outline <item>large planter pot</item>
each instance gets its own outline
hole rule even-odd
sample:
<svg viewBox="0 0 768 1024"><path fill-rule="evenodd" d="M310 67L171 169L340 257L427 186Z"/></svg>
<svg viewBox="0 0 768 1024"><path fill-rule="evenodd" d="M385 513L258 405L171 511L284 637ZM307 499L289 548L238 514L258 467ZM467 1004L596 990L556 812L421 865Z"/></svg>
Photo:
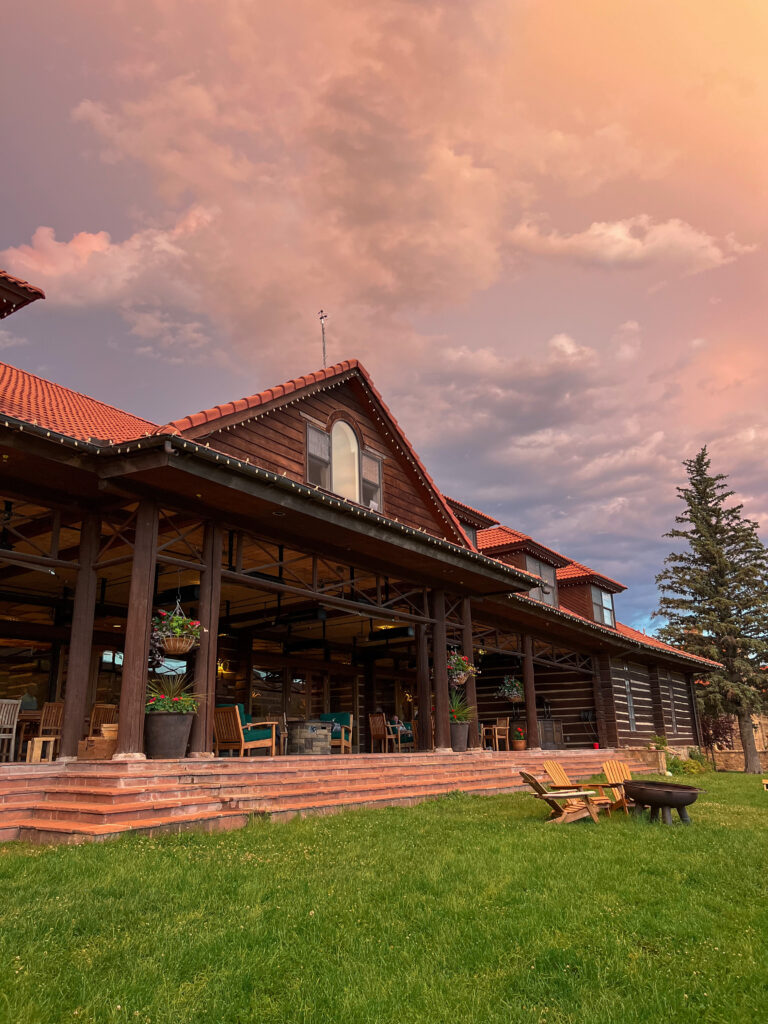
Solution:
<svg viewBox="0 0 768 1024"><path fill-rule="evenodd" d="M513 739L511 742L511 746L512 750L517 751L524 751L527 747L527 741L524 739Z"/></svg>
<svg viewBox="0 0 768 1024"><path fill-rule="evenodd" d="M184 714L168 712L153 712L145 714L145 724L144 737L147 757L151 759L179 759L185 757L194 715L193 713Z"/></svg>
<svg viewBox="0 0 768 1024"><path fill-rule="evenodd" d="M456 752L465 752L468 747L469 722L450 722L451 746L452 750Z"/></svg>

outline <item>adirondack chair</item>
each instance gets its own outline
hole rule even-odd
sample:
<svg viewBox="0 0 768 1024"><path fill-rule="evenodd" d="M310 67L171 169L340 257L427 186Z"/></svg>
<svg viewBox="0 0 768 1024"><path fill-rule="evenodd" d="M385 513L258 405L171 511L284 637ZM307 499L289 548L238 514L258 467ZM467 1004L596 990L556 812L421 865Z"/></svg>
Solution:
<svg viewBox="0 0 768 1024"><path fill-rule="evenodd" d="M519 776L533 789L535 798L542 800L550 807L551 813L546 823L560 824L573 822L589 817L596 823L599 823L598 813L593 803L594 790L547 790L538 779L526 772L521 771Z"/></svg>
<svg viewBox="0 0 768 1024"><path fill-rule="evenodd" d="M90 716L89 737L100 736L102 725L116 723L118 710L116 704L95 703L92 707Z"/></svg>
<svg viewBox="0 0 768 1024"><path fill-rule="evenodd" d="M622 782L632 779L631 768L624 762L613 760L608 760L602 764L602 770L615 798L610 809L615 810L622 810L628 815L631 801L627 800Z"/></svg>
<svg viewBox="0 0 768 1024"><path fill-rule="evenodd" d="M374 746L376 743L380 744L381 752L385 753L399 751L399 737L396 731L389 726L386 720L386 715L382 713L377 713L368 716L369 724L369 732L371 753L374 753Z"/></svg>
<svg viewBox="0 0 768 1024"><path fill-rule="evenodd" d="M258 749L266 749L268 756L276 756L276 736L277 722L273 721L254 722L243 728L238 707L232 705L214 708L214 738L215 756L219 756L221 750L229 750L232 755L243 757Z"/></svg>
<svg viewBox="0 0 768 1024"><path fill-rule="evenodd" d="M614 799L605 793L606 784L594 783L572 783L562 764L554 760L544 760L542 765L552 781L551 789L556 790L570 789L583 790L595 790L599 794L591 801L594 805L604 810L608 817L613 809Z"/></svg>

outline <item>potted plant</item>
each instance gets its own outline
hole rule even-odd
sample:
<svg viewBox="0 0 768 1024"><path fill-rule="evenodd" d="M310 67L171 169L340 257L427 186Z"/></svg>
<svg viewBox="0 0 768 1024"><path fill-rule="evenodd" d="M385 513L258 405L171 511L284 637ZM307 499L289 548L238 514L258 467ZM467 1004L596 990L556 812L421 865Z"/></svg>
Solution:
<svg viewBox="0 0 768 1024"><path fill-rule="evenodd" d="M449 696L449 710L451 741L451 749L456 752L466 752L468 744L469 727L473 716L474 709L470 707L463 693L454 687Z"/></svg>
<svg viewBox="0 0 768 1024"><path fill-rule="evenodd" d="M479 675L479 672L467 656L459 654L458 651L453 650L449 652L447 660L448 675L451 686L458 686L463 685L471 674Z"/></svg>
<svg viewBox="0 0 768 1024"><path fill-rule="evenodd" d="M514 703L518 703L524 701L524 694L522 681L510 675L506 675L503 679L495 693L495 697L500 700L506 700Z"/></svg>
<svg viewBox="0 0 768 1024"><path fill-rule="evenodd" d="M160 640L166 654L173 655L179 655L186 654L199 643L201 631L201 625L199 621L189 619L183 612L179 604L170 614L160 609L152 621L153 632Z"/></svg>
<svg viewBox="0 0 768 1024"><path fill-rule="evenodd" d="M511 746L513 750L520 751L526 749L526 740L525 733L522 727L518 725L512 727L510 732L511 738Z"/></svg>
<svg viewBox="0 0 768 1024"><path fill-rule="evenodd" d="M193 719L199 708L199 698L191 693L186 672L154 677L148 682L144 733L146 754L149 759L180 759L185 757Z"/></svg>

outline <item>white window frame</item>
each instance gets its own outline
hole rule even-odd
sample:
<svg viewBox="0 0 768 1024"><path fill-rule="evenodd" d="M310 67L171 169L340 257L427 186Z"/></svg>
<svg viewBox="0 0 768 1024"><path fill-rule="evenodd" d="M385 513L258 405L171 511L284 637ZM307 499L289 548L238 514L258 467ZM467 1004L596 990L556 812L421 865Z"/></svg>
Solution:
<svg viewBox="0 0 768 1024"><path fill-rule="evenodd" d="M591 594L593 614L594 620L600 624L615 628L615 612L613 596L610 592L593 584L591 587ZM606 620L605 612L609 613L609 621Z"/></svg>

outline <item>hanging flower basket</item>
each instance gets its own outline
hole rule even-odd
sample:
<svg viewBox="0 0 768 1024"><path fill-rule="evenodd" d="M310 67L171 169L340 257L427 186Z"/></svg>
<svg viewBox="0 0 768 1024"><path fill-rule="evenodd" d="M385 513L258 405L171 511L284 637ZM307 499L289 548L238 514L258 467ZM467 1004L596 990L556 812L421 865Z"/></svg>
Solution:
<svg viewBox="0 0 768 1024"><path fill-rule="evenodd" d="M165 652L170 655L180 655L188 653L197 643L194 637L176 636L163 636L162 641Z"/></svg>
<svg viewBox="0 0 768 1024"><path fill-rule="evenodd" d="M152 620L153 632L160 641L166 654L171 655L184 655L198 645L201 632L201 623L197 620L191 620L184 613L178 600L174 611L170 614L161 610Z"/></svg>
<svg viewBox="0 0 768 1024"><path fill-rule="evenodd" d="M475 674L479 674L474 665L470 662L469 658L454 650L449 652L447 660L447 665L449 681L452 686L460 686L465 684L470 675Z"/></svg>
<svg viewBox="0 0 768 1024"><path fill-rule="evenodd" d="M496 699L508 701L514 703L519 703L523 701L524 697L522 682L511 675L506 675L503 679L498 688L495 694Z"/></svg>

